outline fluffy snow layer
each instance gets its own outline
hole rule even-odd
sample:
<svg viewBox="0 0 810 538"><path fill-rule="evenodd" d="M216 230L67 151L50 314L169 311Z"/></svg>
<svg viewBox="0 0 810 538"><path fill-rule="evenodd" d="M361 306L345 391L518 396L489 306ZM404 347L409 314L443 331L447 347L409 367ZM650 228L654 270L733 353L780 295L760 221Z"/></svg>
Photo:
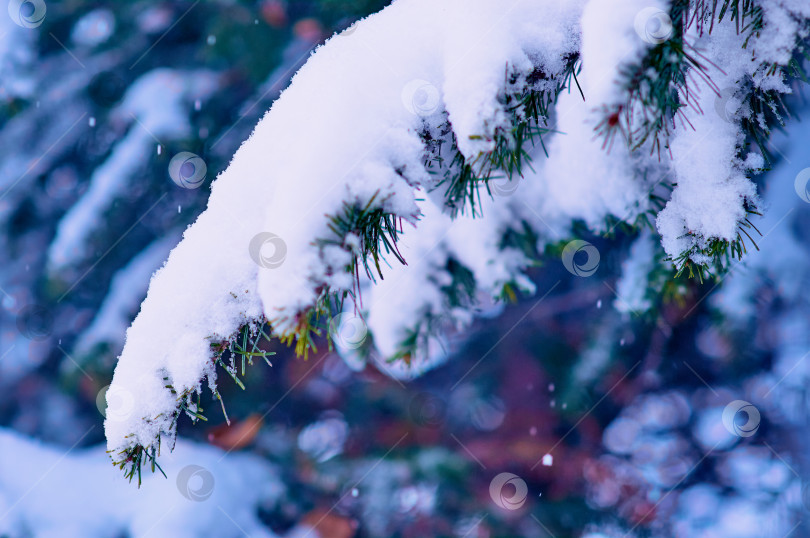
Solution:
<svg viewBox="0 0 810 538"><path fill-rule="evenodd" d="M673 258L693 247L705 248L710 238L732 241L737 238L739 222L746 217L744 202L755 208L759 202L755 186L745 175L763 166L762 156L754 153L743 160L738 155L746 142L740 126L743 118L762 123L762 119L743 102L741 83L751 83L754 88L790 93L779 70L772 74L768 74L768 65L784 65L789 61L798 36L806 36L806 20L810 14L808 4L800 0L780 1L762 2L764 17L764 29L748 43L747 49L754 52L750 55L740 51L746 35L739 35L734 24L716 25L711 34L698 35L697 26L692 26L685 39L707 60L708 81L705 76L692 76L689 84L690 98L682 97L688 104L678 119L682 128L676 129L671 144L673 182L677 184L670 201L658 217L657 224L665 251Z"/></svg>
<svg viewBox="0 0 810 538"><path fill-rule="evenodd" d="M269 538L275 536L260 523L256 514L259 506L271 506L283 493L283 487L274 470L260 458L243 454L226 454L214 447L178 441L175 451L162 458L161 465L168 478L146 473L141 491L133 487L106 459L103 447L76 449L47 446L7 430L0 429L0 520L0 536L36 536L42 538L114 538L119 536L236 537L246 535Z"/></svg>
<svg viewBox="0 0 810 538"><path fill-rule="evenodd" d="M469 322L471 309L448 302L448 289L456 287L448 264L463 266L474 279L474 295L500 296L506 283L531 288L521 271L530 263L522 250L504 244L504 234L530 231L538 236L537 248L568 237L576 220L603 231L608 216L631 222L650 207L649 194L664 178L679 185L657 222L667 253L673 257L711 238L733 239L746 200L756 202L754 186L744 175L762 159L740 159L742 109L728 117L714 114L715 91L698 75L689 80L690 106L672 129L671 155L649 155L649 147L631 154L621 140L608 153L594 133L608 108L619 106L627 95L619 74L624 64L637 63L651 47L669 37L665 2L585 0L523 2L487 0L463 1L400 0L319 46L212 186L208 208L188 230L164 267L155 274L140 312L130 329L114 375L113 389L130 397L111 402L116 420L105 421L109 447L115 454L139 444L149 446L162 434L173 435L177 398L164 388L169 382L178 393L201 390L204 378L216 382L209 344L229 339L244 325L268 319L276 335L290 335L324 292L352 291L354 278L347 268L359 250L358 236L330 227L330 218L343 216L348 207L378 209L397 219L403 231L399 247L409 265L403 268L390 254L382 265L384 280L359 277L364 301L354 306L366 321L381 364L390 375L408 378L442 361L450 348L442 335ZM547 136L548 159L539 145L526 144L535 161L520 177L491 183L492 199L481 185L480 215L474 219L468 211L452 217L441 175L426 167L424 133L448 142L448 124L461 154L469 163L495 148L497 134L510 130L511 114L503 105L507 93L527 89L553 91L576 53L583 67L578 79L586 101L574 86L563 93L547 122L558 134ZM762 60L784 62L793 45L779 32L798 33L801 26L778 23L807 16L802 5L770 2L761 36L753 40L757 62L741 48L745 38L728 19L710 35L688 37L717 68L719 84L737 87L744 76L763 88L784 89L780 81L757 70ZM407 340L422 348L406 350L411 363L388 365L384 360L402 353ZM440 154L448 163L453 157L445 146Z"/></svg>

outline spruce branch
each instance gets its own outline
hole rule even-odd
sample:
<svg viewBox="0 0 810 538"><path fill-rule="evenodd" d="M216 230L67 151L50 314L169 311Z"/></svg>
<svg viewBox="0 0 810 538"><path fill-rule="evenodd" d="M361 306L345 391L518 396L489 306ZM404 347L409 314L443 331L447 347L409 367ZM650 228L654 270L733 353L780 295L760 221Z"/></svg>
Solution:
<svg viewBox="0 0 810 538"><path fill-rule="evenodd" d="M761 6L757 5L756 0L723 0L721 4L716 0L694 0L694 7L689 15L690 1L680 0L681 5L678 9L682 14L687 28L694 24L700 36L705 32L712 33L715 23L720 23L727 17L736 24L737 34L747 34L742 48L746 48L751 37L758 34L763 24L763 12Z"/></svg>
<svg viewBox="0 0 810 538"><path fill-rule="evenodd" d="M449 122L445 122L433 135L428 129L421 134L427 149L425 160L426 167L441 178L438 185L444 188L446 204L453 214L462 213L468 208L473 216L480 216L480 188L484 187L491 197L490 181L497 179L515 181L523 176L524 169L531 166L531 157L529 151L539 144L547 154L542 135L554 132L547 124L560 93L574 83L585 99L575 75L580 67L579 54L571 54L564 58L564 68L560 74L548 74L541 69L536 69L524 77L507 66L505 77L505 86L513 89L504 93L500 98L502 106L508 117L508 127L495 129L493 136L473 135L470 139L487 141L494 147L489 153L482 153L471 159L466 159L458 149L457 141ZM448 159L442 152L445 147L450 155Z"/></svg>
<svg viewBox="0 0 810 538"><path fill-rule="evenodd" d="M222 368L242 390L246 367L258 356L272 366L259 343L274 337L294 348L297 356L306 358L323 330L323 320L342 310L345 298L351 296L355 305L360 304L360 267L374 284L392 259L407 265L398 245L403 231L403 219L415 224L421 215L399 215L389 211L386 197L378 191L368 201L344 200L338 213L326 216L326 237L312 241L321 252L334 247L348 254L345 266L328 268L327 277L341 272L352 276L352 289L334 289L327 284L314 282L315 301L295 314L294 319L269 319L243 325L232 337L211 344L212 369ZM488 135L471 136L472 140L485 140L493 150L465 158L447 118L440 125L425 125L421 136L425 146L424 165L437 179L433 185L444 197L446 209L454 218L468 209L474 217L481 214L481 189L492 197L491 180L518 181L531 166L531 148L545 147L543 136L554 131L547 125L561 90L577 88L584 99L578 80L579 54L566 56L562 71L551 75L538 68L526 75L505 68L505 90L499 98L508 121ZM698 107L690 88L698 77L719 93L708 74L713 64L683 36L692 23L711 33L714 24L726 18L737 22L738 32L751 32L744 44L762 28L762 14L753 1L698 2L694 10L686 0L674 0L669 14L676 23L673 38L651 48L638 64L626 66L622 72L627 100L617 107L604 110L604 119L596 128L608 149L620 133L632 152L650 144L651 153L668 147L670 132L676 117L688 122L680 110L687 105ZM755 245L758 231L749 216L759 215L752 201L744 201L746 214L739 224L735 240L707 238L688 232L694 246L673 260L677 276L685 274L702 279L710 268L716 276ZM748 138L764 148L773 125L781 125L787 112L777 92L757 90L748 80L743 82L751 114L741 121ZM433 281L444 295L446 310L472 308L477 288L475 273L449 254L443 271L451 276L450 283ZM433 311L425 311L408 331L398 351L390 360L402 360L407 364L441 332L448 320ZM499 250L513 249L523 254L528 264L541 261L541 237L527 222L522 221L504 230ZM142 464L151 463L153 473L160 446L160 434L150 443L133 445L114 456L114 464L125 470L130 480L137 474L140 482ZM184 414L194 422L206 420L200 403L200 389L177 392L167 375L165 386L178 401L168 431L160 431L173 440L178 418ZM654 228L652 221L666 201L659 193L650 193L647 207L632 222L611 216L605 218L605 229L632 231L643 225ZM767 73L782 69L806 80L798 59L787 66L762 66ZM513 302L517 297L518 282L505 282L499 298ZM219 400L228 423L223 399L209 378L212 394ZM394 170L406 181L405 170ZM269 330L283 325L283 332ZM807 56L805 47L798 52Z"/></svg>
<svg viewBox="0 0 810 538"><path fill-rule="evenodd" d="M396 246L402 231L402 222L397 216L381 208L386 200L378 200L379 192L376 192L365 205L352 204L344 202L342 214L330 217L328 227L338 239L320 241L321 246L333 244L348 250L353 250L354 262L350 269L353 273L362 264L366 274L371 280L375 281L374 271L382 280L383 276L380 261L385 259L386 254L393 255L400 264L408 265ZM347 242L349 237L356 237L360 239L354 249Z"/></svg>
<svg viewBox="0 0 810 538"><path fill-rule="evenodd" d="M684 237L692 237L695 244L675 258L670 260L676 268L675 277L686 275L690 278L696 278L701 282L711 277L718 279L727 271L734 259L740 261L747 252L749 247L746 242L746 238L753 249L760 250L754 237L763 235L748 217L755 215L762 216L752 203L746 200L744 204L746 215L738 224L736 238L730 241L726 239L716 238L709 238L704 247L700 245L702 239L689 232Z"/></svg>
<svg viewBox="0 0 810 538"><path fill-rule="evenodd" d="M719 97L730 89L720 89L712 80L711 70L723 73L723 69L712 62L686 38L687 31L693 28L698 35L709 34L723 21L734 23L737 34L745 36L741 48L746 50L751 39L758 36L763 27L763 10L754 0L673 0L669 13L673 26L673 32L669 39L650 48L640 61L623 66L621 73L622 87L628 98L622 103L602 110L603 119L596 127L597 136L604 138L604 145L608 150L619 133L631 152L648 145L651 153L660 155L662 148L667 148L676 117L685 129L692 127L682 109L689 106L701 114L705 113L691 89L696 78L700 79ZM724 271L731 259L743 257L749 246L758 247L751 233L749 216L757 214L751 201L745 200L746 217L738 223L737 237L731 241L718 238L703 238L687 233L693 240L693 246L673 259L676 277L684 275L701 280L707 275L718 275ZM778 91L759 88L750 79L739 81L733 92L742 99L741 127L747 142L740 146L737 157L742 162L749 146L755 143L769 168L773 161L766 146L774 126L784 126L784 118L790 115ZM793 57L786 65L761 64L758 70L766 76L781 75L788 80L809 80L802 67L802 60L809 58L806 37L797 39Z"/></svg>
<svg viewBox="0 0 810 538"><path fill-rule="evenodd" d="M186 390L178 394L168 375L164 375L165 387L176 397L177 407L172 416L171 427L157 435L151 442L146 444L136 443L125 449L111 455L113 465L124 471L124 476L131 482L137 475L139 488L142 482L142 466L148 463L152 473L157 469L166 476L157 461L160 451L162 433L169 437L173 448L176 437L176 427L178 419L184 414L191 418L192 422L208 421L200 404L201 390ZM241 374L243 378L246 373L246 364L252 366L254 358L262 358L268 366L273 366L268 357L275 355L275 352L265 350L260 347L263 342L270 342L270 337L265 330L264 325L246 324L231 338L211 344L212 356L211 360L228 374L243 391L245 387L239 377L235 362L241 359ZM226 422L230 425L221 395L210 381L212 395L220 401ZM152 420L158 421L160 415ZM146 423L153 421L145 418ZM196 397L196 403L192 400Z"/></svg>

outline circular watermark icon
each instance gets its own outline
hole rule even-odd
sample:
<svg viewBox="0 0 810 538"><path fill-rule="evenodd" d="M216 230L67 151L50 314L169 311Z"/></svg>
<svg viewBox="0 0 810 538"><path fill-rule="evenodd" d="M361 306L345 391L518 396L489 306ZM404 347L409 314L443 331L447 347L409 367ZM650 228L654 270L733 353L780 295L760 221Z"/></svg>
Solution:
<svg viewBox="0 0 810 538"><path fill-rule="evenodd" d="M740 400L735 400L728 404L724 409L722 415L722 421L725 428L731 433L739 437L749 437L755 434L759 428L761 418L759 410L752 404L746 401Z"/></svg>
<svg viewBox="0 0 810 538"><path fill-rule="evenodd" d="M349 433L349 426L340 415L325 418L309 425L302 429L298 436L298 448L311 458L319 462L324 462L342 453Z"/></svg>
<svg viewBox="0 0 810 538"><path fill-rule="evenodd" d="M435 395L428 393L418 393L412 399L409 405L409 412L414 422L421 426L432 428L438 427L444 423L447 411L447 404L443 399Z"/></svg>
<svg viewBox="0 0 810 538"><path fill-rule="evenodd" d="M722 90L719 93L715 98L715 111L720 118L729 123L733 123L733 118L739 104L734 101L733 98L736 92L736 88L730 87Z"/></svg>
<svg viewBox="0 0 810 538"><path fill-rule="evenodd" d="M44 0L11 0L8 5L8 12L10 17L15 24L24 28L35 28L41 25L45 19L47 7Z"/></svg>
<svg viewBox="0 0 810 538"><path fill-rule="evenodd" d="M116 386L108 385L101 389L97 395L96 404L99 411L105 418L113 422L123 422L133 415L135 404L135 399L133 395L129 390Z"/></svg>
<svg viewBox="0 0 810 538"><path fill-rule="evenodd" d="M670 16L664 11L655 7L648 7L638 12L634 20L635 31L644 42L651 44L659 44L664 42L671 38L673 34L673 25Z"/></svg>
<svg viewBox="0 0 810 538"><path fill-rule="evenodd" d="M49 310L40 305L28 305L20 310L16 317L16 325L21 335L30 340L45 340L52 334L53 328L53 315Z"/></svg>
<svg viewBox="0 0 810 538"><path fill-rule="evenodd" d="M524 505L528 495L528 488L526 482L518 476L507 472L499 474L493 478L490 484L489 491L492 501L501 508L508 510L517 510ZM511 486L515 491L510 495L507 486Z"/></svg>
<svg viewBox="0 0 810 538"><path fill-rule="evenodd" d="M343 313L335 316L330 320L328 328L329 335L337 347L344 349L356 349L361 348L367 337L368 333L368 329L366 324L362 318L353 314Z"/></svg>
<svg viewBox="0 0 810 538"><path fill-rule="evenodd" d="M506 176L498 176L492 178L487 181L487 186L490 192L493 197L508 197L514 194L518 188L520 180L520 177L510 178Z"/></svg>
<svg viewBox="0 0 810 538"><path fill-rule="evenodd" d="M249 245L249 253L254 262L261 268L272 269L279 267L284 263L287 255L287 246L285 241L279 236L270 232L261 232L253 237Z"/></svg>
<svg viewBox="0 0 810 538"><path fill-rule="evenodd" d="M401 95L402 102L406 109L412 114L424 117L430 116L438 110L441 103L440 92L433 84L428 81L420 79L416 79L409 82L403 89Z"/></svg>
<svg viewBox="0 0 810 538"><path fill-rule="evenodd" d="M810 203L810 168L805 168L797 174L794 184L795 190L799 197L806 203Z"/></svg>
<svg viewBox="0 0 810 538"><path fill-rule="evenodd" d="M111 108L121 100L127 88L127 83L123 78L114 73L109 71L105 71L97 74L91 80L88 86L88 93L95 104L105 108Z"/></svg>
<svg viewBox="0 0 810 538"><path fill-rule="evenodd" d="M561 258L564 266L572 275L583 277L588 277L594 274L597 270L600 263L600 255L598 250L595 246L588 242L583 240L573 240L564 247ZM584 260L577 260L578 254L586 256Z"/></svg>
<svg viewBox="0 0 810 538"><path fill-rule="evenodd" d="M195 189L200 187L206 179L207 167L204 160L196 154L189 152L180 152L173 157L170 162L168 168L171 179L180 187L186 189Z"/></svg>
<svg viewBox="0 0 810 538"><path fill-rule="evenodd" d="M191 464L181 469L177 476L176 482L178 490L183 496L192 501L201 502L210 498L213 492L215 480L213 474L205 468L199 465Z"/></svg>

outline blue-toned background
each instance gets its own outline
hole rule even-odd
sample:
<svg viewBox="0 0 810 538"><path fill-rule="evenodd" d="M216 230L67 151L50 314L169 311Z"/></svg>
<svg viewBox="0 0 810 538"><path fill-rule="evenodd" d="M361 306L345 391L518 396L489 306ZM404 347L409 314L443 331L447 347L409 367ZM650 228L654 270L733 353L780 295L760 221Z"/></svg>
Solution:
<svg viewBox="0 0 810 538"><path fill-rule="evenodd" d="M795 176L809 166L810 110L799 93L789 104L797 114L769 144L777 164L760 182L769 213L760 223L762 246L720 283L683 281L685 299L664 298L648 315L615 310L615 287L631 236L589 237L603 255L595 278L572 277L556 259L533 271L539 294L503 307L501 315L477 322L457 358L417 380L403 385L371 367L356 373L324 345L305 362L275 342L273 365L251 368L245 392L224 379L221 390L235 424L228 428L209 399L208 424L179 424L182 441L167 465L167 478L151 475L140 490L124 481L103 451L104 395L127 329L145 295L149 279L205 205L211 183L314 47L358 18L384 7L383 0L65 2L12 2L0 15L0 536L587 536L780 537L810 535L807 459L810 205L793 189ZM202 188L183 189L170 179L169 161L183 151L199 156L206 169ZM537 299L562 280L541 303Z"/></svg>

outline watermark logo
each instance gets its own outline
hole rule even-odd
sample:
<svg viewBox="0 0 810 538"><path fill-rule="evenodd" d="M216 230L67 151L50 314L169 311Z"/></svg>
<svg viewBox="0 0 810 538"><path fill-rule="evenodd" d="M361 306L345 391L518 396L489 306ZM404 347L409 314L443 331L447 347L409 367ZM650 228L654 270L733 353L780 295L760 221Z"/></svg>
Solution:
<svg viewBox="0 0 810 538"><path fill-rule="evenodd" d="M10 17L15 24L24 28L35 28L41 25L45 18L47 8L44 0L11 0L8 5L8 12Z"/></svg>
<svg viewBox="0 0 810 538"><path fill-rule="evenodd" d="M342 453L349 433L349 427L341 415L337 414L320 420L309 425L302 429L298 436L298 447L311 458L319 462L324 462Z"/></svg>
<svg viewBox="0 0 810 538"><path fill-rule="evenodd" d="M717 115L726 122L732 123L734 115L740 103L733 99L736 92L736 88L730 87L722 90L720 92L715 98L715 102L714 104Z"/></svg>
<svg viewBox="0 0 810 538"><path fill-rule="evenodd" d="M342 349L356 349L361 348L367 337L368 331L366 324L362 318L353 314L347 313L343 313L335 316L330 320L328 328L329 334L335 345Z"/></svg>
<svg viewBox="0 0 810 538"><path fill-rule="evenodd" d="M526 482L518 476L507 472L499 474L492 479L489 489L490 495L494 503L505 510L516 510L524 505L528 495L528 488ZM507 486L511 486L515 491L510 496Z"/></svg>
<svg viewBox="0 0 810 538"><path fill-rule="evenodd" d="M518 188L520 180L519 177L510 178L505 176L498 176L492 178L487 181L487 187L493 197L508 197L514 194Z"/></svg>
<svg viewBox="0 0 810 538"><path fill-rule="evenodd" d="M181 152L174 156L169 163L169 174L174 183L185 189L195 189L200 187L206 179L207 167L204 160L196 154L189 152Z"/></svg>
<svg viewBox="0 0 810 538"><path fill-rule="evenodd" d="M200 502L204 501L211 497L214 489L214 476L210 471L201 466L192 464L185 467L178 473L176 484L179 492L185 497L191 501Z"/></svg>
<svg viewBox="0 0 810 538"><path fill-rule="evenodd" d="M285 261L287 254L287 246L285 241L279 236L270 232L261 232L253 237L249 245L249 255L260 268L273 269L280 267Z"/></svg>
<svg viewBox="0 0 810 538"><path fill-rule="evenodd" d="M121 77L110 71L106 71L97 74L91 80L87 89L88 94L95 104L105 108L110 108L117 104L122 99L127 87L127 82Z"/></svg>
<svg viewBox="0 0 810 538"><path fill-rule="evenodd" d="M51 335L53 328L53 316L49 310L42 306L38 305L28 305L19 311L16 318L16 325L21 335L30 340L45 340Z"/></svg>
<svg viewBox="0 0 810 538"><path fill-rule="evenodd" d="M799 197L806 203L810 203L810 168L805 168L797 174L794 184L795 190Z"/></svg>
<svg viewBox="0 0 810 538"><path fill-rule="evenodd" d="M562 254L562 262L564 266L571 274L581 277L588 277L594 274L597 270L600 263L600 255L598 250L595 246L588 242L583 240L575 240L568 243L564 248ZM585 260L577 261L578 254L585 255Z"/></svg>
<svg viewBox="0 0 810 538"><path fill-rule="evenodd" d="M731 433L739 437L749 437L754 435L759 428L761 418L759 410L752 404L746 401L740 400L735 400L728 404L724 409L722 415L722 421L725 428Z"/></svg>
<svg viewBox="0 0 810 538"><path fill-rule="evenodd" d="M635 31L643 41L652 45L663 43L672 37L673 33L673 27L671 18L666 12L658 8L651 7L640 10L636 16L634 22Z"/></svg>
<svg viewBox="0 0 810 538"><path fill-rule="evenodd" d="M112 422L123 422L132 416L135 406L135 400L134 396L129 390L116 386L108 385L100 390L97 395L96 402L97 407L101 414L108 420Z"/></svg>
<svg viewBox="0 0 810 538"><path fill-rule="evenodd" d="M447 406L444 400L437 396L429 393L419 393L414 396L409 405L409 412L414 422L421 426L432 428L438 427L444 423L447 411Z"/></svg>
<svg viewBox="0 0 810 538"><path fill-rule="evenodd" d="M423 117L429 116L436 112L439 108L441 103L440 92L433 84L428 81L420 79L416 79L409 82L403 89L401 96L402 102L405 107L410 113Z"/></svg>

